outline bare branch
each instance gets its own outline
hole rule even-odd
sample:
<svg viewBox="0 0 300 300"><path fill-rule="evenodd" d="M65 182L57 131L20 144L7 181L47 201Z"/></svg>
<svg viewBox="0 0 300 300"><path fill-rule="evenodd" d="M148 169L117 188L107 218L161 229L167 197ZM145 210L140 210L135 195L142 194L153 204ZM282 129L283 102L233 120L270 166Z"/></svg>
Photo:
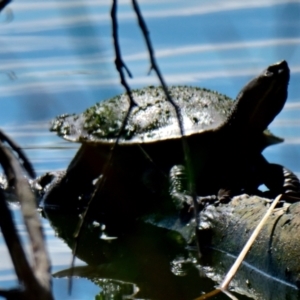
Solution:
<svg viewBox="0 0 300 300"><path fill-rule="evenodd" d="M117 0L114 0L111 11L112 24L113 36L113 40L116 58L115 61L116 68L119 74L121 83L124 87L126 91L129 98L129 107L115 142L112 147L108 160L103 169L103 174L102 178L98 181L94 192L89 201L86 209L84 212L80 222L78 228L74 234L75 238L77 238L77 244L79 238L80 232L89 208L91 203L95 197L96 193L101 189L105 182L106 178L105 174L111 165L111 163L114 151L119 142L122 133L127 123L127 121L131 111L136 104L133 98L131 90L126 80L124 75L123 68L127 71L128 74L131 78L131 73L122 60L118 37L117 9ZM76 251L77 245L76 245L73 252L75 256ZM74 264L74 258L73 256L72 265Z"/></svg>
<svg viewBox="0 0 300 300"><path fill-rule="evenodd" d="M91 197L89 200L86 208L82 215L82 217L74 234L75 240L75 244L73 250L73 254L71 264L71 271L74 268L75 258L79 244L81 231L90 207L95 198L98 193L103 187L106 181L106 176L107 172L111 166L113 156L116 148L118 144L123 131L124 130L133 107L137 105L133 98L131 90L126 80L123 70L125 69L129 77L132 77L131 73L123 61L121 54L118 36L117 8L117 0L113 0L112 9L111 8L112 29L113 41L115 53L115 65L120 77L120 81L127 93L129 101L129 107L115 142L112 147L107 161L103 169L103 176L98 181ZM70 294L72 285L72 284L71 275L68 288Z"/></svg>
<svg viewBox="0 0 300 300"><path fill-rule="evenodd" d="M132 0L132 4L137 17L139 26L143 34L148 51L149 55L150 63L150 70L154 70L160 82L166 96L167 100L171 103L175 110L178 122L178 124L182 138L182 144L187 172L190 179L188 183L191 194L193 201L196 223L198 225L200 221L199 218L199 205L197 201L196 189L194 184L195 180L194 179L194 175L192 171L192 163L190 157L190 153L188 145L185 138L183 122L182 116L179 108L172 98L168 90L167 86L156 62L153 48L150 39L148 30L136 0ZM200 253L200 248L198 245L199 255Z"/></svg>
<svg viewBox="0 0 300 300"><path fill-rule="evenodd" d="M2 11L2 9L6 7L11 1L12 0L4 0L0 1L0 11Z"/></svg>
<svg viewBox="0 0 300 300"><path fill-rule="evenodd" d="M118 31L117 10L117 0L113 0L112 8L111 10L112 28L113 40L116 58L115 59L115 64L116 68L119 73L121 83L124 87L127 93L130 100L130 106L129 110L131 110L131 107L136 104L134 100L129 86L125 78L125 76L123 70L124 68L127 72L129 77L133 77L132 76L129 70L123 61L121 54L119 43L118 35Z"/></svg>
<svg viewBox="0 0 300 300"><path fill-rule="evenodd" d="M33 167L29 160L27 158L25 154L19 146L8 136L2 131L0 129L0 139L2 142L6 142L17 154L19 158L22 162L23 167L32 178L35 178L35 172Z"/></svg>
<svg viewBox="0 0 300 300"><path fill-rule="evenodd" d="M1 211L5 212L6 217L5 222L2 223L2 217L0 225L3 231L7 237L5 238L13 260L19 280L25 285L24 299L47 299L52 300L51 289L50 263L44 243L42 228L39 218L36 211L36 201L34 196L25 177L23 176L21 168L18 161L11 152L11 150L2 144L0 144L0 161L4 168L5 174L13 174L15 181L14 185L17 198L20 202L22 212L31 243L32 249L34 267L32 271L28 263L18 237L12 220L10 221L11 217L10 212L7 207L3 196L1 200ZM8 237L13 236L13 241Z"/></svg>
<svg viewBox="0 0 300 300"><path fill-rule="evenodd" d="M172 105L174 107L178 121L180 130L182 137L184 137L184 130L182 116L179 108L172 98L169 92L166 84L157 64L156 61L153 48L150 39L148 30L145 22L143 18L140 10L136 0L132 0L132 4L138 20L139 25L142 31L147 47L149 55L150 63L150 70L154 70L161 84L167 99Z"/></svg>

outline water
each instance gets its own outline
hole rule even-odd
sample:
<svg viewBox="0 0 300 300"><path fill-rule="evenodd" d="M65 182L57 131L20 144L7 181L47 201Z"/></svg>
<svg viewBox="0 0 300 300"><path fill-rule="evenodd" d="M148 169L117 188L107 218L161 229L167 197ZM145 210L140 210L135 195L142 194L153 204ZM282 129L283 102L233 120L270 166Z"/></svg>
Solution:
<svg viewBox="0 0 300 300"><path fill-rule="evenodd" d="M81 112L89 106L123 91L113 64L114 56L111 40L111 27L109 15L110 1L25 1L18 0L12 2L0 16L0 92L1 98L0 127L23 147L39 174L52 170L65 169L76 152L78 145L65 142L48 131L49 120L61 113ZM300 175L299 155L300 63L300 1L275 0L269 1L225 1L220 0L206 1L191 0L187 2L175 0L156 1L142 0L140 4L148 26L159 65L168 84L181 84L205 87L224 93L234 98L244 84L268 65L283 59L287 60L291 69L288 101L284 109L270 127L273 133L285 138L285 143L267 149L264 153L269 161L282 164ZM135 77L127 81L135 88L159 83L154 75L147 75L149 64L144 44L130 5L124 0L119 3L120 39L124 60ZM100 286L87 279L74 279L72 296L67 296L67 279L57 277L54 281L54 292L57 299L93 299L101 290ZM71 250L61 239L57 238L48 221L43 219L54 272L67 269L71 259ZM15 280L4 245L1 239L0 285L5 288L15 285ZM13 211L22 237L24 232L18 208ZM87 264L83 261L78 260L78 266ZM214 283L208 282L208 290Z"/></svg>

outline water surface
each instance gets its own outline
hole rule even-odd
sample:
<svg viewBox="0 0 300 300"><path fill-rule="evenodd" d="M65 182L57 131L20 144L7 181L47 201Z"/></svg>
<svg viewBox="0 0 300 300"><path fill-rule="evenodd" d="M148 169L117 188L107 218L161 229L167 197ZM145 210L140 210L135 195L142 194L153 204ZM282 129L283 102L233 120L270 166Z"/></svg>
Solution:
<svg viewBox="0 0 300 300"><path fill-rule="evenodd" d="M93 104L123 91L113 64L114 59L109 12L111 1L78 0L74 1L27 1L15 0L0 14L0 93L1 97L0 126L24 148L39 174L52 170L65 169L76 152L78 145L65 142L48 131L49 121L55 116L62 113L78 113ZM269 161L282 164L300 175L300 136L299 132L300 100L300 6L299 1L275 0L256 1L250 0L225 2L221 0L204 1L194 0L187 1L169 0L162 1L140 0L140 5L148 26L158 62L168 85L190 85L204 87L222 92L233 98L250 79L260 73L266 66L283 59L287 60L292 70L287 105L269 128L276 134L286 139L284 143L267 149L264 153ZM120 41L124 58L134 77L128 80L132 88L158 84L158 80L152 73L148 75L149 64L146 49L129 1L119 2ZM57 299L93 299L101 290L100 286L88 279L74 279L72 296L67 295L67 278L54 278L54 292ZM47 220L43 220L54 273L68 269L71 258L71 250L55 233ZM2 238L0 244L0 287L13 287L16 281ZM25 235L18 207L14 207L13 212L21 236ZM199 283L199 293L214 286L211 281L204 282L203 287ZM84 261L77 260L78 266L87 265ZM175 282L181 280L173 275ZM168 260L175 260L176 254Z"/></svg>

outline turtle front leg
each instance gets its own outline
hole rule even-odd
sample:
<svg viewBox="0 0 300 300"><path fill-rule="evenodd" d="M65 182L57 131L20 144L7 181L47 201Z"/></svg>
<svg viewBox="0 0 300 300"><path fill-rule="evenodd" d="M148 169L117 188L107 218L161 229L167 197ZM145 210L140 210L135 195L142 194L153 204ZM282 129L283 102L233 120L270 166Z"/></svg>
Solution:
<svg viewBox="0 0 300 300"><path fill-rule="evenodd" d="M185 168L183 165L176 165L171 168L171 169L169 173L169 193L175 206L177 210L183 210L188 207L191 207L193 203L193 199L192 198L191 193L188 188L188 180Z"/></svg>
<svg viewBox="0 0 300 300"><path fill-rule="evenodd" d="M185 167L182 165L176 165L171 168L169 175L169 193L171 197L176 209L183 215L189 214L193 212L194 207L192 195L191 191L189 190L188 181L188 176ZM218 195L202 196L204 197L197 196L197 201L200 205L199 209L203 208L207 203L214 203L218 201L222 202L226 202L228 199L230 190L224 189L219 191Z"/></svg>
<svg viewBox="0 0 300 300"><path fill-rule="evenodd" d="M231 201L232 197L236 195L237 193L232 189L226 188L222 188L220 189L219 189L217 198L220 203L227 203Z"/></svg>

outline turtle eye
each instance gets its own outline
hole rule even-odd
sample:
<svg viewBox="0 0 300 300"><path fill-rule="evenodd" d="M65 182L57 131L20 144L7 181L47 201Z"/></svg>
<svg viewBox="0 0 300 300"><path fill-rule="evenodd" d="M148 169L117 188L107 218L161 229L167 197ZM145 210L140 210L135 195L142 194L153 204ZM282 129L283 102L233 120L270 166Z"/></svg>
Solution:
<svg viewBox="0 0 300 300"><path fill-rule="evenodd" d="M269 77L273 76L274 73L269 71L270 70L266 70L264 74L265 77Z"/></svg>

